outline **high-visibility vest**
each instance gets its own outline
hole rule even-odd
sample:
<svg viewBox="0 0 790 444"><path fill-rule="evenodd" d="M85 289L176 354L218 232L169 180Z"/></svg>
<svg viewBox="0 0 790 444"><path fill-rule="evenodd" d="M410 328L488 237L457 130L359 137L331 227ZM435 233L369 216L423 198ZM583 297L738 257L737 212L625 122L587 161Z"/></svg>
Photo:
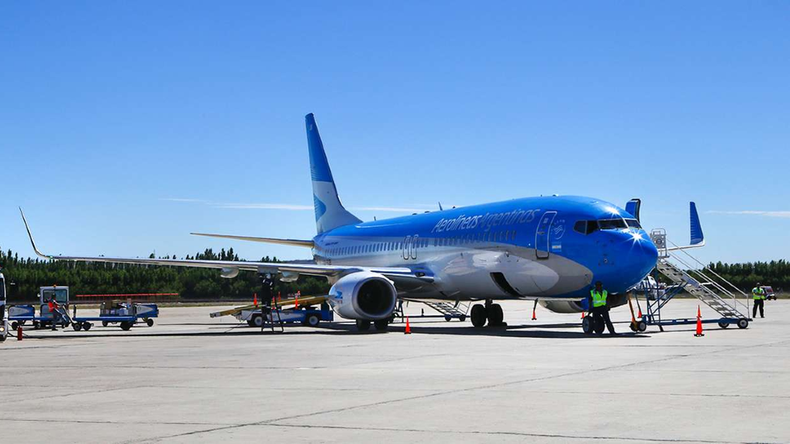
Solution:
<svg viewBox="0 0 790 444"><path fill-rule="evenodd" d="M756 287L752 289L753 298L756 300L763 300L766 298L766 294L764 289L760 287Z"/></svg>
<svg viewBox="0 0 790 444"><path fill-rule="evenodd" d="M607 290L603 290L601 294L592 289L590 293L592 299L593 307L595 308L599 307L606 306L606 302L608 294Z"/></svg>

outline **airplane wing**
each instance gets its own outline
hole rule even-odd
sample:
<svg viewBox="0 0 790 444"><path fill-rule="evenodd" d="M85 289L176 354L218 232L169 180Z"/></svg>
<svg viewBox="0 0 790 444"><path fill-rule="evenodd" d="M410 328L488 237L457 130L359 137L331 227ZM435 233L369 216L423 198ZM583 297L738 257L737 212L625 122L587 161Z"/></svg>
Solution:
<svg viewBox="0 0 790 444"><path fill-rule="evenodd" d="M240 271L250 271L262 273L281 274L284 281L295 281L300 275L321 276L335 279L354 272L369 271L381 274L398 283L409 286L424 284L433 282L433 277L422 271L417 271L404 267L359 267L355 266L290 263L281 263L242 261L196 260L144 258L125 258L98 256L99 257L49 255L41 252L35 242L24 214L20 207L20 212L35 253L42 258L61 261L94 262L159 266L171 266L216 269L222 270L223 276L234 277Z"/></svg>
<svg viewBox="0 0 790 444"><path fill-rule="evenodd" d="M189 233L198 236L210 237L228 239L277 244L313 248L315 243L311 240L284 239L274 238L268 238L248 236L201 233Z"/></svg>

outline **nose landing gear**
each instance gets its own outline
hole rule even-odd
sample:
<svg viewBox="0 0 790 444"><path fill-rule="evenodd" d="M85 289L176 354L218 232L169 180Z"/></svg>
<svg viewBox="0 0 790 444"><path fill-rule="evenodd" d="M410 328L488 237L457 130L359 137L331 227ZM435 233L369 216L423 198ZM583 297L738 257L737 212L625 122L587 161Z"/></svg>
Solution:
<svg viewBox="0 0 790 444"><path fill-rule="evenodd" d="M495 327L506 326L507 324L503 322L504 316L502 308L499 304L495 304L490 300L486 300L485 305L481 304L476 304L472 307L470 316L473 327L480 328L485 326L487 322L489 327Z"/></svg>

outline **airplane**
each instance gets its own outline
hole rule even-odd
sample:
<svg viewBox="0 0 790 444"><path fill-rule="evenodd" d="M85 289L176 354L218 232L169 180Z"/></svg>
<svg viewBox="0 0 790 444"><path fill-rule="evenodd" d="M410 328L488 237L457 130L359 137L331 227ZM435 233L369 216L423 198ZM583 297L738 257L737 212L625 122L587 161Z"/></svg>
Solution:
<svg viewBox="0 0 790 444"><path fill-rule="evenodd" d="M579 313L589 310L587 299L595 281L601 281L610 294L607 306L625 305L627 292L641 282L656 265L659 250L639 223L640 200L634 198L624 209L600 199L576 196L529 197L365 222L352 214L341 203L313 113L305 116L317 234L308 240L202 233L191 233L199 236L286 245L312 249L313 263L282 263L134 258L55 256L42 253L36 245L23 212L22 217L35 253L43 258L57 260L207 268L218 269L223 278L235 278L242 270L277 276L283 281L292 283L302 275L324 276L332 285L327 297L332 308L339 316L356 321L357 330L386 330L399 300L474 301L469 317L474 327L503 325L504 312L496 300L539 300L543 307L558 313ZM705 244L695 207L692 202L692 244L678 249L693 248Z"/></svg>

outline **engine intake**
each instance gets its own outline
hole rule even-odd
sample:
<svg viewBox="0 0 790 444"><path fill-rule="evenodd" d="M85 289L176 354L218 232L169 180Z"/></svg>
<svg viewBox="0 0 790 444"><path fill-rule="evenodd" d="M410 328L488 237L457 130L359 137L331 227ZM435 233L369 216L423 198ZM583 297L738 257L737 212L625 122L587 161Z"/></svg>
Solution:
<svg viewBox="0 0 790 444"><path fill-rule="evenodd" d="M329 293L329 301L336 313L341 316L348 319L355 319L374 320L385 319L391 316L394 310L397 299L397 292L392 282L381 274L370 272L356 272L343 277L332 286Z"/></svg>

